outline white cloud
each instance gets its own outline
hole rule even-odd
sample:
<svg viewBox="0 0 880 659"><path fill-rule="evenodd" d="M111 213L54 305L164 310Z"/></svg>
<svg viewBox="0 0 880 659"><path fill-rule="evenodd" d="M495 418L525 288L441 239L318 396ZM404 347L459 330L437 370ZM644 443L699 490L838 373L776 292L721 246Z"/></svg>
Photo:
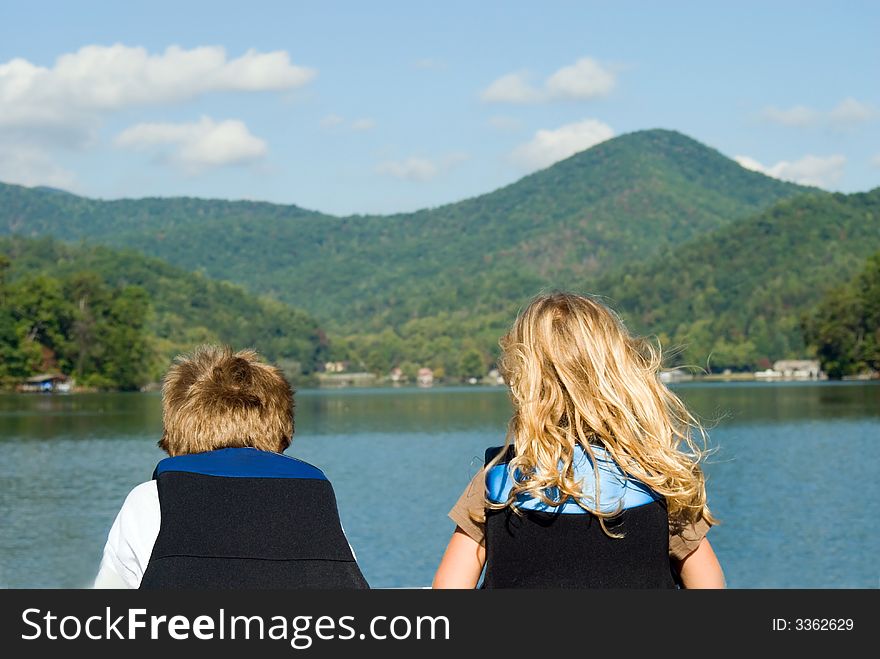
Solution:
<svg viewBox="0 0 880 659"><path fill-rule="evenodd" d="M376 168L377 173L394 177L399 179L420 182L427 182L440 174L448 171L469 158L468 154L461 152L456 152L434 160L422 157L412 157L401 160L391 161L384 161L378 164Z"/></svg>
<svg viewBox="0 0 880 659"><path fill-rule="evenodd" d="M770 106L762 111L762 117L769 122L776 123L788 126L806 126L811 125L817 122L819 118L819 113L812 109L802 106L796 106L786 109L782 109Z"/></svg>
<svg viewBox="0 0 880 659"><path fill-rule="evenodd" d="M480 94L484 102L523 104L545 102L557 100L584 100L605 96L613 89L615 82L614 74L594 59L586 57L578 60L573 64L561 68L546 78L542 86L536 87L531 84L525 72L510 73L495 80Z"/></svg>
<svg viewBox="0 0 880 659"><path fill-rule="evenodd" d="M781 161L769 169L769 175L790 180L807 185L813 185L821 187L834 185L841 177L847 160L843 155L837 154L825 157L807 155L793 162Z"/></svg>
<svg viewBox="0 0 880 659"><path fill-rule="evenodd" d="M75 52L61 55L49 69L19 58L0 64L0 126L43 126L57 124L77 124L97 115L132 107L182 102L213 92L250 92L292 89L306 84L317 74L314 70L292 64L286 51L261 53L251 49L236 59L228 59L223 47L207 46L188 50L172 45L162 53L152 54L143 48L116 44L112 46L87 45Z"/></svg>
<svg viewBox="0 0 880 659"><path fill-rule="evenodd" d="M767 173L767 168L758 161L748 156L742 155L734 156L734 160L744 168L753 171L763 173Z"/></svg>
<svg viewBox="0 0 880 659"><path fill-rule="evenodd" d="M863 123L877 118L878 114L877 110L870 105L862 103L851 97L845 99L829 112L829 116L832 122L838 125L851 125Z"/></svg>
<svg viewBox="0 0 880 659"><path fill-rule="evenodd" d="M522 128L522 121L512 117L500 115L489 117L488 121L489 125L500 131L513 132Z"/></svg>
<svg viewBox="0 0 880 659"><path fill-rule="evenodd" d="M614 86L615 80L611 72L604 68L596 61L590 58L581 58L575 64L561 68L549 77L546 82L546 88L551 97L555 98L578 99L588 99L607 95Z"/></svg>
<svg viewBox="0 0 880 659"><path fill-rule="evenodd" d="M343 117L335 114L329 114L321 119L320 122L321 127L328 128L332 128L342 124L345 121Z"/></svg>
<svg viewBox="0 0 880 659"><path fill-rule="evenodd" d="M361 119L354 120L351 125L352 130L360 132L370 130L375 127L375 121L370 118L359 118Z"/></svg>
<svg viewBox="0 0 880 659"><path fill-rule="evenodd" d="M873 166L879 168L880 168L880 153L879 153L873 157L871 161Z"/></svg>
<svg viewBox="0 0 880 659"><path fill-rule="evenodd" d="M536 132L532 140L516 148L512 155L514 161L529 169L540 169L571 156L578 152L589 148L614 136L614 131L610 126L594 119L586 119L582 121L564 125L554 130L543 129Z"/></svg>
<svg viewBox="0 0 880 659"><path fill-rule="evenodd" d="M237 120L216 121L204 115L197 123L143 123L130 127L118 135L115 141L118 147L167 152L170 148L170 160L181 166L190 174L195 174L207 168L228 165L243 164L257 160L265 156L268 150L265 141L252 135L244 123Z"/></svg>
<svg viewBox="0 0 880 659"><path fill-rule="evenodd" d="M802 184L823 187L831 186L841 178L846 161L843 155L836 154L824 157L812 155L807 155L795 161L780 161L771 166L765 166L755 159L748 156L735 156L734 160L747 169L760 172L772 177Z"/></svg>
<svg viewBox="0 0 880 659"><path fill-rule="evenodd" d="M544 100L544 94L539 90L532 87L528 81L525 73L512 73L503 76L494 81L482 92L481 97L483 101L493 103L511 103L518 104L535 103Z"/></svg>
<svg viewBox="0 0 880 659"><path fill-rule="evenodd" d="M803 127L819 125L831 125L839 128L850 127L876 119L880 117L880 113L872 106L848 96L829 111L822 111L800 105L785 109L781 109L773 106L765 108L761 113L761 117L769 122L792 127Z"/></svg>
<svg viewBox="0 0 880 659"><path fill-rule="evenodd" d="M42 149L36 147L19 145L9 145L0 143L0 181L28 186L44 185L69 190L74 189L76 178L74 173L60 166Z"/></svg>
<svg viewBox="0 0 880 659"><path fill-rule="evenodd" d="M52 154L61 149L82 149L94 145L106 115L132 108L183 102L214 92L252 92L288 90L306 85L316 74L314 70L292 64L287 51L259 52L251 50L236 58L229 58L222 47L209 46L186 49L174 46L153 54L142 48L116 44L111 46L89 45L58 57L51 66L40 66L20 57L0 63L0 178L30 185L41 184L71 188L74 175L57 165ZM167 130L170 124L142 124L125 132L123 142L145 144L148 138L155 140L164 135L164 151L175 161L192 174L208 166L241 162L261 156L266 150L266 143L250 134L241 122L212 123L204 119L198 124L180 125L177 131Z"/></svg>
<svg viewBox="0 0 880 659"><path fill-rule="evenodd" d="M127 108L183 102L213 92L253 92L292 89L304 85L316 75L314 70L292 64L286 51L262 53L251 50L234 59L228 58L224 49L218 46L204 46L187 50L173 45L158 53L150 53L145 49L116 44L112 46L87 45L74 52L60 55L51 67L42 67L19 57L0 64L0 132L8 139L19 145L39 144L52 147L79 148L88 145L93 139L104 115Z"/></svg>

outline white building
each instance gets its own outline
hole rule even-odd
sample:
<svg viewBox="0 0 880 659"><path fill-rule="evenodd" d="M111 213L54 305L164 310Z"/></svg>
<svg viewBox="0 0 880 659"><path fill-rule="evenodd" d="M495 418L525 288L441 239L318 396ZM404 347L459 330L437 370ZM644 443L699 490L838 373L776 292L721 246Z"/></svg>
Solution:
<svg viewBox="0 0 880 659"><path fill-rule="evenodd" d="M755 373L755 377L759 379L807 380L812 380L825 379L827 376L822 372L819 360L777 360L770 369L766 369Z"/></svg>
<svg viewBox="0 0 880 659"><path fill-rule="evenodd" d="M819 360L779 360L773 363L773 370L780 373L782 378L793 379L818 379L823 375Z"/></svg>
<svg viewBox="0 0 880 659"><path fill-rule="evenodd" d="M434 381L434 377L432 369L425 367L421 367L418 372L417 379L419 386L427 387L432 386Z"/></svg>

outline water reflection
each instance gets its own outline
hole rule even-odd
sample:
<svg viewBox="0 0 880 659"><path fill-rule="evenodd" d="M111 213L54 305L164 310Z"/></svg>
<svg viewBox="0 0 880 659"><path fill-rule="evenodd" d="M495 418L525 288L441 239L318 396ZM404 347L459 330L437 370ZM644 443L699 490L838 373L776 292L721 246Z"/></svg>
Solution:
<svg viewBox="0 0 880 659"><path fill-rule="evenodd" d="M880 530L866 521L876 517L880 488L876 476L880 461L880 385L860 383L762 384L686 384L676 389L703 419L720 419L710 433L717 450L707 468L711 505L724 523L711 536L732 586L877 587ZM502 443L510 408L504 389L461 388L457 389L308 391L297 393L297 434L289 453L320 465L335 485L343 523L369 581L376 586L407 586L428 584L452 527L445 515L481 462L484 448ZM157 394L98 394L78 396L0 395L0 587L72 587L88 585L98 563L106 533L125 495L135 484L149 479L156 462L164 456L155 445L161 433L161 400Z"/></svg>

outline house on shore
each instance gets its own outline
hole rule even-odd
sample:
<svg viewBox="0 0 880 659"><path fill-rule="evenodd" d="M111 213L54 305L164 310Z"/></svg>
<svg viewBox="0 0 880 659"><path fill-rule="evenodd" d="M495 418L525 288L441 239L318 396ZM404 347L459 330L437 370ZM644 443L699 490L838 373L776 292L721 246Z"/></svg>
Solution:
<svg viewBox="0 0 880 659"><path fill-rule="evenodd" d="M376 385L377 377L375 374L367 372L335 373L328 373L317 373L318 384L322 387L369 387Z"/></svg>
<svg viewBox="0 0 880 659"><path fill-rule="evenodd" d="M324 373L343 373L349 370L350 364L348 361L331 361L324 363Z"/></svg>
<svg viewBox="0 0 880 659"><path fill-rule="evenodd" d="M821 370L821 366L819 360L778 360L772 364L772 368L754 373L756 378L761 379L802 380L818 380L827 378L826 374Z"/></svg>
<svg viewBox="0 0 880 659"><path fill-rule="evenodd" d="M676 369L665 370L661 371L659 377L661 382L666 383L675 383L688 381L692 381L694 378L693 374L681 368L674 368Z"/></svg>
<svg viewBox="0 0 880 659"><path fill-rule="evenodd" d="M418 370L417 381L419 386L424 387L429 387L433 385L434 381L434 375L432 369L425 367L423 367Z"/></svg>
<svg viewBox="0 0 880 659"><path fill-rule="evenodd" d="M61 374L51 374L47 373L30 377L26 379L18 386L18 390L22 392L37 393L60 393L69 392L72 387L72 380L68 376Z"/></svg>

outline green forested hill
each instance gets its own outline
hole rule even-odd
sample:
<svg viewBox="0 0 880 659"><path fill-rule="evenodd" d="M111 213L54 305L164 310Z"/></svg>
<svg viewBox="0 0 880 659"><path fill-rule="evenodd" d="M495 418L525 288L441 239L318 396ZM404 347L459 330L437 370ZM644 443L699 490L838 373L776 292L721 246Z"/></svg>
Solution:
<svg viewBox="0 0 880 659"><path fill-rule="evenodd" d="M870 192L851 195L818 193L780 202L763 213L695 239L675 249L668 248L646 264L631 263L597 282L592 290L608 297L636 330L658 334L665 344L683 346L682 362L713 369L766 367L772 360L805 355L806 347L801 327L805 317L827 295L865 266L866 259L880 248L880 187Z"/></svg>
<svg viewBox="0 0 880 659"><path fill-rule="evenodd" d="M624 316L629 326L640 333L658 334L664 346L678 349L673 361L709 370L765 368L777 359L803 357L817 346L822 357L822 345L838 335L846 335L836 343L864 347L862 333L850 342L852 319L842 312L854 294L842 285L865 265L865 258L880 248L880 187L872 192L852 195L814 193L777 203L769 210L661 252L645 262L626 262L596 280L585 279L572 287L576 290L601 295ZM465 355L477 350L487 364L497 352L496 338L508 327L524 298L497 312L484 314L447 313L411 320L395 330L350 335L347 345L353 354L373 368L390 361L407 363L421 355L455 373ZM834 369L835 374L854 372L872 361L859 357L844 357L848 370ZM803 329L805 322L814 334L805 341ZM818 315L812 320L816 305L822 303ZM826 351L852 351L838 346Z"/></svg>
<svg viewBox="0 0 880 659"><path fill-rule="evenodd" d="M100 201L12 186L0 186L0 232L29 236L42 235L131 247L219 279L229 280L312 312L327 326L346 333L372 333L438 314L464 315L463 321L482 323L485 316L501 312L545 286L573 286L590 281L621 264L648 258L656 252L760 211L779 199L801 193L806 189L746 170L714 150L676 132L652 129L615 138L494 192L454 204L409 214L337 218L291 206L190 199L155 199Z"/></svg>
<svg viewBox="0 0 880 659"><path fill-rule="evenodd" d="M239 286L213 280L130 250L119 251L101 246L70 245L50 239L0 238L0 259L5 265L0 272L0 303L0 349L18 353L14 360L7 354L3 363L9 373L0 372L0 377L21 377L38 368L47 350L63 371L70 373L82 365L85 353L107 347L91 345L119 334L116 361L127 359L124 340L136 340L144 356L122 384L96 366L93 381L103 386L134 386L158 377L175 354L190 350L200 342L225 342L238 348L253 347L294 375L312 372L327 354L327 339L315 320L306 313L276 301L258 298ZM92 341L83 333L92 325L100 325ZM127 306L114 306L116 299L128 296L133 302ZM144 335L126 337L123 329L130 326Z"/></svg>
<svg viewBox="0 0 880 659"><path fill-rule="evenodd" d="M880 248L880 188L870 192L848 195L815 192L779 202L766 211L675 246L669 246L649 260L624 262L596 279L586 277L572 286L576 291L601 295L621 313L631 328L640 333L658 335L665 348L676 348L672 363L685 364L708 370L765 368L776 359L805 357L823 339L804 336L803 327L821 301L824 310L810 328L821 327L824 338L846 331L840 304L827 301L839 295L840 286L865 266L865 260ZM375 369L386 363L411 363L420 357L457 375L466 356L476 350L488 365L497 353L497 339L513 320L519 306L527 301L524 297L493 313L444 312L408 321L395 329L355 333L339 344L350 349L351 355ZM871 360L855 357L850 365L857 370Z"/></svg>

